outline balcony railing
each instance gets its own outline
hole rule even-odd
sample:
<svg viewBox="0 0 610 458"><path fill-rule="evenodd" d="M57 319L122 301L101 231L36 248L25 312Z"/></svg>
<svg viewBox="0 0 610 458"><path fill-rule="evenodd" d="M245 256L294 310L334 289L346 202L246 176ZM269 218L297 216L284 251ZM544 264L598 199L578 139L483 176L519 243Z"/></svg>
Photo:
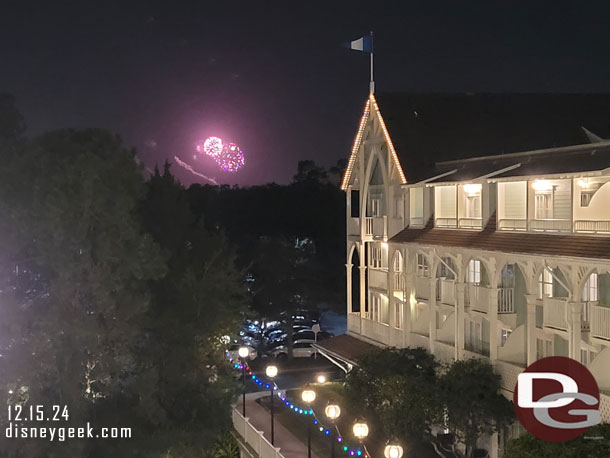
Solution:
<svg viewBox="0 0 610 458"><path fill-rule="evenodd" d="M371 237L383 237L387 235L387 216L382 216L380 217L365 217L365 235Z"/></svg>
<svg viewBox="0 0 610 458"><path fill-rule="evenodd" d="M471 229L478 229L482 228L482 218L460 218L458 222L458 224L460 228Z"/></svg>
<svg viewBox="0 0 610 458"><path fill-rule="evenodd" d="M251 447L258 457L265 458L284 458L279 448L274 447L264 436L262 431L258 431L248 420L248 418L244 418L240 412L235 408L232 412L232 419L234 428L244 441Z"/></svg>
<svg viewBox="0 0 610 458"><path fill-rule="evenodd" d="M457 226L457 218L436 218L435 221L435 226L441 228L456 228Z"/></svg>
<svg viewBox="0 0 610 458"><path fill-rule="evenodd" d="M593 233L610 233L610 221L603 221L581 220L576 220L574 223L574 232Z"/></svg>
<svg viewBox="0 0 610 458"><path fill-rule="evenodd" d="M430 299L430 279L427 277L416 276L416 297L423 299Z"/></svg>
<svg viewBox="0 0 610 458"><path fill-rule="evenodd" d="M529 221L529 227L531 231L554 232L571 232L572 228L572 224L570 220L554 219L536 219Z"/></svg>
<svg viewBox="0 0 610 458"><path fill-rule="evenodd" d="M472 284L467 284L465 290L465 304L471 307L471 309L480 312L487 313L489 305L489 289L483 286Z"/></svg>
<svg viewBox="0 0 610 458"><path fill-rule="evenodd" d="M455 306L455 282L452 280L442 279L438 279L436 286L436 298L438 302L448 305Z"/></svg>
<svg viewBox="0 0 610 458"><path fill-rule="evenodd" d="M568 323L567 325L566 315L567 299L557 299L545 297L543 301L543 325L545 326L567 331Z"/></svg>
<svg viewBox="0 0 610 458"><path fill-rule="evenodd" d="M610 308L597 305L591 305L590 312L590 331L592 336L605 339L610 339Z"/></svg>
<svg viewBox="0 0 610 458"><path fill-rule="evenodd" d="M499 230L510 231L527 231L527 219L499 219L498 226Z"/></svg>
<svg viewBox="0 0 610 458"><path fill-rule="evenodd" d="M422 226L424 225L424 221L423 217L411 217L409 222L411 226Z"/></svg>
<svg viewBox="0 0 610 458"><path fill-rule="evenodd" d="M514 306L514 288L499 288L498 291L498 313L502 314L515 313Z"/></svg>

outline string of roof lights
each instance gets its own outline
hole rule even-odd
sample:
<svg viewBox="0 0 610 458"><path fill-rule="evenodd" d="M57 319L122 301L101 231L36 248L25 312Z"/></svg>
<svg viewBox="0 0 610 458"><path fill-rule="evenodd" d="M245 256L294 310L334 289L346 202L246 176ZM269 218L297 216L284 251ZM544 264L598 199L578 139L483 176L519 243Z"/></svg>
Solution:
<svg viewBox="0 0 610 458"><path fill-rule="evenodd" d="M345 191L349 184L359 148L361 144L364 131L369 118L372 105L382 130L386 142L388 146L393 160L399 175L402 184L408 184L401 166L397 153L395 149L375 98L371 93L366 103L364 112L360 122L359 128L355 138L351 153L343 180L340 188Z"/></svg>

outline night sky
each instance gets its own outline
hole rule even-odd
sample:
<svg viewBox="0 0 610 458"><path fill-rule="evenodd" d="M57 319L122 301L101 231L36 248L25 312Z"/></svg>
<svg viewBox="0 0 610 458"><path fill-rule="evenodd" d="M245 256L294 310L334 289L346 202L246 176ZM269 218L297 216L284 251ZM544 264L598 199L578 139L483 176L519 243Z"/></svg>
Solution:
<svg viewBox="0 0 610 458"><path fill-rule="evenodd" d="M299 159L312 159L326 166L347 157L368 90L368 55L341 48L341 44L374 30L377 91L444 92L610 92L610 61L609 14L607 2L526 2L506 2L503 8L484 2L451 1L329 2L232 2L228 1L106 2L3 2L0 11L0 92L12 92L26 118L30 135L58 127L105 127L120 134L128 145L137 147L139 157L150 167L176 155L193 164L194 169L223 183L246 185L290 181ZM214 134L237 142L246 153L246 166L235 175L220 171L212 160L193 160L196 141ZM173 165L172 169L185 184L204 181Z"/></svg>

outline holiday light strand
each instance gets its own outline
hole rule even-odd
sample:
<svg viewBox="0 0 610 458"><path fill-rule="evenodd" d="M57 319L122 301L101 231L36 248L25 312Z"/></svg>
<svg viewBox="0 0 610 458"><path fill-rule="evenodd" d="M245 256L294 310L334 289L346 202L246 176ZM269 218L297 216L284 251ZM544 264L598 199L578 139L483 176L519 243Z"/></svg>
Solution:
<svg viewBox="0 0 610 458"><path fill-rule="evenodd" d="M341 189L345 191L349 183L354 165L357 157L357 153L359 149L362 139L363 133L369 118L370 110L371 99L369 98L365 106L364 112L360 121L359 127L352 148L352 150L341 186Z"/></svg>
<svg viewBox="0 0 610 458"><path fill-rule="evenodd" d="M327 436L330 436L332 427L330 428L323 426L317 418L313 409L307 408L303 408L289 401L286 396L282 395L277 384L273 381L271 383L266 383L255 374L251 369L248 364L239 363L235 363L233 358L232 358L227 355L234 368L243 372L245 366L245 371L252 381L261 387L263 387L268 390L272 389L282 402L284 406L288 407L292 411L298 414L313 417L313 424L316 426L317 430ZM354 457L370 458L367 453L357 448L352 448L347 445L343 445L343 451L348 455ZM344 443L343 437L339 434L334 440L338 443Z"/></svg>

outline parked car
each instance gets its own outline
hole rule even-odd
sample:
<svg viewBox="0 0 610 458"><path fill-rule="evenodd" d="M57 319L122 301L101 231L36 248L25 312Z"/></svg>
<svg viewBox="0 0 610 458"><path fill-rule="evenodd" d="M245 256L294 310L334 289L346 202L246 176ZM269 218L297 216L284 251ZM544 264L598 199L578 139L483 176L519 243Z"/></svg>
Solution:
<svg viewBox="0 0 610 458"><path fill-rule="evenodd" d="M317 352L317 350L311 346L314 342L313 340L306 339L302 340L297 340L293 342L293 357L298 358L305 358L314 357ZM284 359L288 357L288 346L284 345L279 345L272 350L269 354L271 356L280 359Z"/></svg>
<svg viewBox="0 0 610 458"><path fill-rule="evenodd" d="M234 343L226 350L227 356L236 360L240 358L238 352L240 347L245 346L249 351L249 359L252 360L257 358L258 354L255 348L248 345L238 343Z"/></svg>
<svg viewBox="0 0 610 458"><path fill-rule="evenodd" d="M315 340L315 333L310 330L303 330L293 334L293 339L296 340L304 339ZM317 340L319 341L324 340L332 336L329 332L321 331L317 335Z"/></svg>

